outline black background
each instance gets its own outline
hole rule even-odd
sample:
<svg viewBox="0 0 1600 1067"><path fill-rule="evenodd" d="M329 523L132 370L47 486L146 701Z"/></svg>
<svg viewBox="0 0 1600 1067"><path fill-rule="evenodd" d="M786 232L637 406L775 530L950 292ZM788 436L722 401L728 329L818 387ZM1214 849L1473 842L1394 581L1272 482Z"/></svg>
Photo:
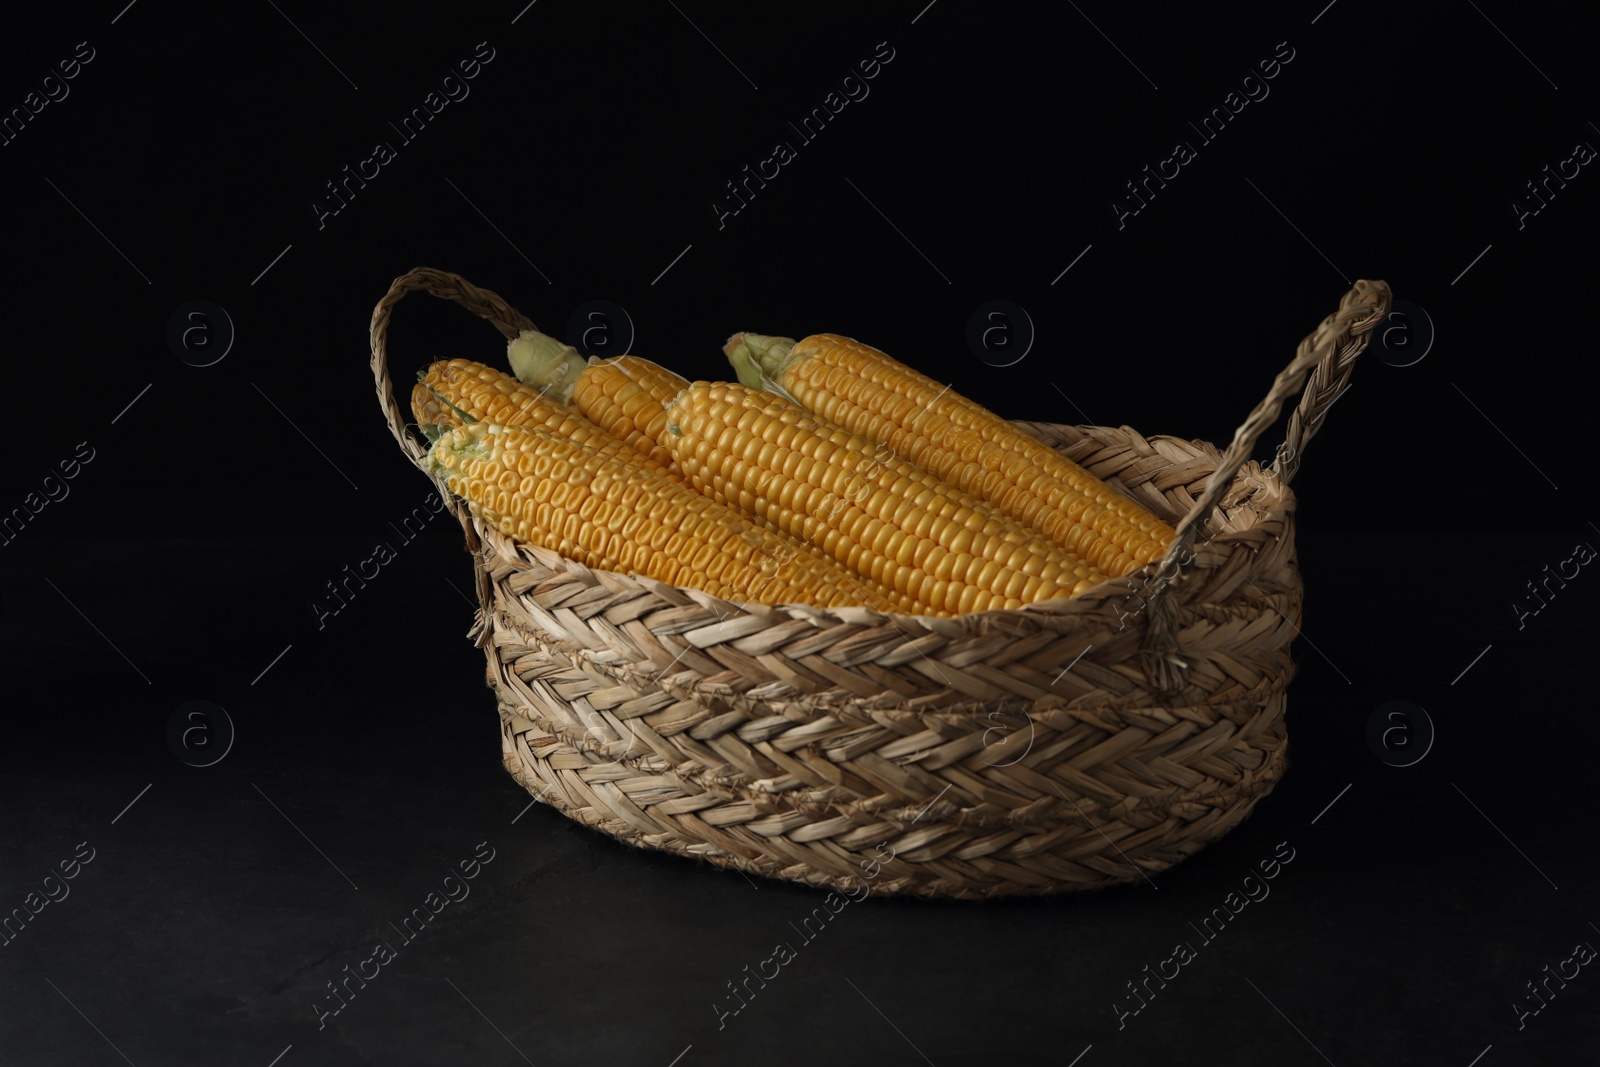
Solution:
<svg viewBox="0 0 1600 1067"><path fill-rule="evenodd" d="M1518 228L1523 185L1599 139L1592 31L1570 8L1462 5L969 5L494 4L187 7L116 1L9 17L0 48L0 109L13 109L85 40L95 56L0 152L11 436L0 491L8 515L86 441L94 458L1 548L6 728L0 747L0 911L9 912L84 840L96 859L0 953L0 1061L7 1064L718 1063L1600 1063L1593 967L1517 1026L1527 982L1600 936L1592 815L1594 579L1586 568L1519 627L1514 600L1600 530L1588 500L1596 179L1587 165ZM448 516L402 546L392 529L431 489L399 455L375 404L366 327L392 278L424 264L496 290L550 333L590 299L626 308L640 353L697 378L727 377L719 346L731 331L844 333L880 346L1010 417L1119 426L1222 443L1355 278L1380 278L1432 321L1394 319L1389 360L1369 348L1295 480L1307 608L1289 702L1290 772L1230 836L1153 880L1087 896L963 905L871 899L852 907L744 1010L719 1022L712 1005L817 902L815 892L631 850L536 806L500 768L494 704L469 641L471 568ZM321 1031L312 1003L482 840L496 851L472 890ZM1281 841L1296 851L1272 888L1136 1017L1112 1005ZM444 355L499 361L500 336L450 304L413 295L395 311L391 352L397 380ZM194 698L224 706L239 734L222 763L189 768L166 745L168 716ZM1437 735L1421 763L1391 768L1367 744L1368 717L1393 698L1427 708ZM997 298L1025 308L1037 334L1024 359L996 368L967 347L968 316ZM224 359L196 368L167 343L169 316L190 299L221 306L237 332ZM389 130L482 43L494 57L410 144ZM883 42L894 56L810 144L789 130ZM1266 59L1294 55L1210 144L1189 129ZM312 602L383 540L399 556L321 627ZM1138 214L1119 220L1112 203L1183 139L1198 153ZM798 156L721 226L713 204L782 139ZM313 204L381 139L397 156L321 225Z"/></svg>

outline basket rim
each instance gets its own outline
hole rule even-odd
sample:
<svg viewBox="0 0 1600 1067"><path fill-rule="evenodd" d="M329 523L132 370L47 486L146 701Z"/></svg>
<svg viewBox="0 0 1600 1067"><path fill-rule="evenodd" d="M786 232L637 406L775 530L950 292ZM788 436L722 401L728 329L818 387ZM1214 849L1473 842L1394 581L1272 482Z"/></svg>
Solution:
<svg viewBox="0 0 1600 1067"><path fill-rule="evenodd" d="M567 569L631 581L652 589L668 589L691 601L723 604L747 613L787 612L791 618L821 618L850 624L863 611L889 619L905 619L937 624L981 617L1039 618L1068 616L1088 609L1065 606L1095 604L1121 594L1108 589L1113 586L1126 588L1139 580L1153 580L1162 562L1150 562L1073 596L1035 602L1015 609L994 609L943 616L894 612L860 605L830 607L792 602L769 603L736 601L718 597L696 587L674 585L644 576L592 567L547 548L516 541L469 511L467 516L481 544L515 567L526 566L519 553L558 560ZM1261 523L1284 518L1295 512L1298 503L1292 488L1280 473L1251 459L1240 467L1222 501L1232 503L1231 515L1248 505ZM1010 420L1031 433L1034 427L1080 432L1085 438L1097 433L1124 435L1138 433L1127 426L1113 427L1090 424L1063 424L1032 420ZM1210 442L1167 435L1141 436L1142 440L1167 442L1194 452L1197 459L1217 461L1222 451ZM1225 546L1236 544L1249 532L1229 522L1201 543ZM1152 501L1133 497L1119 477L1110 475L1101 478L1123 495L1149 508ZM1201 531L1213 530L1217 523L1216 511L1202 519ZM1262 509L1256 503L1263 494L1278 494L1278 501ZM1170 506L1163 504L1164 520L1175 513ZM1237 489L1248 485L1250 491L1236 495Z"/></svg>

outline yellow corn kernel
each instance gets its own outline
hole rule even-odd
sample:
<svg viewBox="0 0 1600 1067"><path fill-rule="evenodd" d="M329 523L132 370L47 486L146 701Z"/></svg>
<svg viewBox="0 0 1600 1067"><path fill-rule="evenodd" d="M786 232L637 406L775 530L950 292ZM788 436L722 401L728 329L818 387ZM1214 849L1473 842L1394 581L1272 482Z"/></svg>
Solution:
<svg viewBox="0 0 1600 1067"><path fill-rule="evenodd" d="M897 590L919 589L919 601L933 610L959 612L1013 608L1041 600L1075 595L1106 580L1106 576L1077 558L904 459L887 455L867 440L816 417L783 397L734 383L695 382L667 406L665 444L691 484L718 501L739 504L782 531L809 542L862 575ZM828 463L805 467L790 461L793 453L814 458L826 450ZM927 527L924 519L932 511L949 517L942 525ZM899 506L907 498L927 501L909 511Z"/></svg>

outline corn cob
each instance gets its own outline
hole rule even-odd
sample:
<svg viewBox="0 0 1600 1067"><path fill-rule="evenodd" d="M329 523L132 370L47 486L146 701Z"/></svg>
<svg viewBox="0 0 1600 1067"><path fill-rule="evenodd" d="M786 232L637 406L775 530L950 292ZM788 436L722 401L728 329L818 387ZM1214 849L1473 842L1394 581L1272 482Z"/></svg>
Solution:
<svg viewBox="0 0 1600 1067"><path fill-rule="evenodd" d="M837 335L821 334L799 340L745 333L733 335L724 349L743 383L780 392L822 417L895 451L924 469L1024 523L1108 575L1120 575L1163 558L1175 535L1173 528L1135 502L1117 493L1088 471L986 409L873 348Z"/></svg>
<svg viewBox="0 0 1600 1067"><path fill-rule="evenodd" d="M477 421L448 431L434 443L422 462L483 521L518 540L550 549L591 567L627 574L642 574L676 586L692 587L728 600L753 603L800 603L828 607L864 605L887 611L916 612L911 600L865 582L812 548L763 527L687 485L638 464L632 449L620 440L597 446L575 443L534 424L516 428Z"/></svg>
<svg viewBox="0 0 1600 1067"><path fill-rule="evenodd" d="M670 465L670 454L660 444L664 405L689 381L656 363L628 354L607 359L592 356L586 361L575 349L536 331L526 330L508 345L508 357L516 377L560 403L573 405L588 419L664 465Z"/></svg>
<svg viewBox="0 0 1600 1067"><path fill-rule="evenodd" d="M816 417L785 398L735 383L695 382L668 404L665 441L688 481L708 495L766 519L783 532L808 541L850 568L935 610L956 613L1015 608L1046 599L1074 596L1106 580L1106 576L1028 529L874 443Z"/></svg>
<svg viewBox="0 0 1600 1067"><path fill-rule="evenodd" d="M462 426L462 418L450 408L456 408L483 422L495 422L501 426L538 426L582 445L606 446L618 439L571 407L561 404L507 374L471 360L441 360L428 368L417 385L428 391L430 402L419 410L417 392L411 393L411 409L420 422L433 422L442 426ZM684 476L672 469L672 456L662 456L656 448L638 450L636 442L626 442L635 449L635 461L679 481Z"/></svg>
<svg viewBox="0 0 1600 1067"><path fill-rule="evenodd" d="M476 420L513 427L535 425L575 442L600 447L617 439L573 409L543 396L538 390L484 364L460 358L432 363L413 391L413 411L420 423L453 428L465 424L457 411L463 411ZM681 481L681 475L670 467L670 456L659 458L641 450L634 461Z"/></svg>

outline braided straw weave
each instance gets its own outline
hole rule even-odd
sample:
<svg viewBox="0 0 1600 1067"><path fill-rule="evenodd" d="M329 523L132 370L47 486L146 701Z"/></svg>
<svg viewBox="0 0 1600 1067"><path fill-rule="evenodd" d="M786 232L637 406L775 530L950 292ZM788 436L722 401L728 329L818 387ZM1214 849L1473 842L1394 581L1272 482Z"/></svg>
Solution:
<svg viewBox="0 0 1600 1067"><path fill-rule="evenodd" d="M1302 587L1296 565L1291 477L1392 298L1385 282L1360 280L1313 333L1224 449L1118 427L1017 424L1175 525L1178 535L1164 560L1065 601L945 618L887 615L864 608L740 605L642 577L596 571L483 526L439 484L474 556L479 608L468 636L486 652L488 683L498 697L505 769L533 795L579 821L635 845L701 857L719 866L855 893L868 882L877 892L963 899L1093 888L1133 881L1168 868L1238 825L1285 771L1285 690L1295 671L1288 651L1301 619ZM415 462L424 452L391 388L385 345L392 305L417 289L461 304L511 337L533 325L498 296L449 273L420 267L396 279L371 320L372 364L381 407L402 450ZM1266 468L1248 459L1254 442L1303 386L1276 461Z"/></svg>

